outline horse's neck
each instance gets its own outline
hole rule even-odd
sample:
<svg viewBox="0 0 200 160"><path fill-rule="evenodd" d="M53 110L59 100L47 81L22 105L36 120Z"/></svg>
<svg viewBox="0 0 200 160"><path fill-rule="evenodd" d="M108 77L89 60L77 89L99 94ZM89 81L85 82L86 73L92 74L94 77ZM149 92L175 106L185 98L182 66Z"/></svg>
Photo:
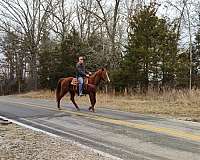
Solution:
<svg viewBox="0 0 200 160"><path fill-rule="evenodd" d="M97 71L95 74L90 77L89 82L90 84L97 85L100 83L100 77Z"/></svg>

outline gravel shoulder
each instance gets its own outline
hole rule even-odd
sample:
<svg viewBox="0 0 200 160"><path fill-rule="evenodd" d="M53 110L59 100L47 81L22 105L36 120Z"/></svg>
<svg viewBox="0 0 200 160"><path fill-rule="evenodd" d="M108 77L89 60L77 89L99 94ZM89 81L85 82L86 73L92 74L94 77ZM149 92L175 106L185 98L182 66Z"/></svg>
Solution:
<svg viewBox="0 0 200 160"><path fill-rule="evenodd" d="M96 153L89 149L82 147L71 142L65 140L61 138L52 137L43 133L31 130L31 129L24 128L15 124L11 124L5 125L0 124L0 160L111 160L111 158L108 158L103 156L98 153Z"/></svg>

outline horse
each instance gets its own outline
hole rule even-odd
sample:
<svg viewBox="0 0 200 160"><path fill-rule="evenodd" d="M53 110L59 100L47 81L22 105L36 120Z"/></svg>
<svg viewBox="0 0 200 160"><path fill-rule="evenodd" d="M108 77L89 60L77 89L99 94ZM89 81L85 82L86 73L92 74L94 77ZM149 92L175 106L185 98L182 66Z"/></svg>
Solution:
<svg viewBox="0 0 200 160"><path fill-rule="evenodd" d="M87 109L90 111L95 112L94 105L95 107L96 101L96 89L100 82L101 81L106 81L110 82L110 78L109 77L106 69L104 68L100 68L102 69L97 70L93 75L89 76L88 80L88 84L84 84L86 85L85 90L84 90L86 94L89 94L89 99L90 97L91 106ZM78 111L80 110L80 109L76 103L74 98L76 94L77 92L78 94L78 87L73 85L72 82L74 79L74 77L65 77L67 78L62 78L58 80L56 91L56 96L57 106L59 110L61 109L60 106L60 102L63 96L68 92L70 93L70 99Z"/></svg>

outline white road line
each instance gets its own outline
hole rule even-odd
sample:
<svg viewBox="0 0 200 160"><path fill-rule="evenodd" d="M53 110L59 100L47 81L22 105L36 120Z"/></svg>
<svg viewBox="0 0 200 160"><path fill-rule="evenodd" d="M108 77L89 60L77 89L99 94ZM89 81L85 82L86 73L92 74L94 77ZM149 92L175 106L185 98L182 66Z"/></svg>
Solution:
<svg viewBox="0 0 200 160"><path fill-rule="evenodd" d="M49 132L47 132L43 130L33 127L29 125L24 124L15 120L11 119L1 116L0 117L1 119L8 120L8 121L23 127L30 129L35 131L44 133L50 136L56 137L60 137L57 135L53 134Z"/></svg>
<svg viewBox="0 0 200 160"><path fill-rule="evenodd" d="M65 139L65 138L49 132L45 131L41 129L36 128L29 125L24 124L15 120L11 119L1 116L0 117L2 119L7 120L13 123L26 128L30 129L34 131L41 132L50 136L54 137L59 138L65 141L76 145L84 149L86 149L98 154L102 155L102 156L116 160L124 160L120 158L109 154L92 148L77 142L67 139ZM75 135L65 132L61 130L56 129L42 124L28 120L23 118L22 120L33 123L34 124L42 126L58 132L64 133L70 135L74 137L80 138L85 140L90 141L94 143L94 141ZM102 145L106 146L102 143L101 145ZM97 143L96 141L95 143Z"/></svg>
<svg viewBox="0 0 200 160"><path fill-rule="evenodd" d="M112 146L105 145L105 144L100 142L94 141L90 139L83 137L67 132L66 132L62 130L51 127L48 126L37 122L22 118L22 120L35 124L40 126L45 127L52 130L65 134L78 138L83 140L88 141L92 143L98 144L102 146L111 148L117 150L118 150L120 149ZM87 146L74 141L68 139L64 139L64 138L60 136L60 138L61 138L67 141L68 142L75 144L82 147L83 148L88 149L96 153L98 153L106 157L111 158L115 160L123 160L120 158L116 157L104 152L97 150ZM130 154L132 154L131 151ZM122 150L121 148L120 150ZM126 152L128 152L127 150Z"/></svg>

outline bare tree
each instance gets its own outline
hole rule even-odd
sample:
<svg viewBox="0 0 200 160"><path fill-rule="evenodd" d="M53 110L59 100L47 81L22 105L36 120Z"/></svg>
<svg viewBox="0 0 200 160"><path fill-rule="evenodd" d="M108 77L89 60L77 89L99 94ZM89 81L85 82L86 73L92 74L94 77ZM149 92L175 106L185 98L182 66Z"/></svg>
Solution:
<svg viewBox="0 0 200 160"><path fill-rule="evenodd" d="M187 0L183 0L184 6L186 6L186 11L188 22L188 26L189 40L189 48L190 62L190 67L189 67L190 69L189 74L190 72L189 85L190 92L192 89L192 70L193 66L192 51L192 40L191 25L191 19L188 6L187 4Z"/></svg>
<svg viewBox="0 0 200 160"><path fill-rule="evenodd" d="M10 89L12 89L11 86L19 85L18 86L18 90L19 94L21 92L21 88L22 80L24 79L23 74L25 66L25 61L26 51L25 51L23 43L24 43L23 38L23 36L18 33L9 31L11 32L7 32L4 36L2 36L1 42L0 40L1 52L3 53L4 57L4 62L5 64L6 62L8 71L7 74L8 75L6 79L3 79L8 81L8 85ZM8 28L7 30L9 30ZM5 65L4 66L5 68Z"/></svg>
<svg viewBox="0 0 200 160"><path fill-rule="evenodd" d="M186 0L184 0L178 3L182 3L182 5L178 4L180 5L178 5L174 3L171 3L173 2L168 0L165 2L177 10L179 13L177 16L178 17L177 21L178 19L177 26L177 41L179 40L181 33L181 27L182 27L185 15L184 14L186 9L186 5L188 0L184 1Z"/></svg>
<svg viewBox="0 0 200 160"><path fill-rule="evenodd" d="M112 61L113 67L117 64L117 60L116 59L120 58L119 57L116 52L116 41L117 25L119 18L119 9L121 0L115 0L114 3L114 9L112 10L108 10L106 11L105 7L102 1L100 0L96 0L97 6L95 7L98 7L100 11L100 13L89 10L92 8L87 8L82 6L82 8L86 10L87 12L91 13L100 21L101 21L100 25L104 24L105 26L108 37L110 39L111 45L111 55L109 55L110 62L111 61ZM112 15L108 15L111 13L112 11ZM103 31L102 29L101 27L101 31ZM101 12L101 16L100 14Z"/></svg>
<svg viewBox="0 0 200 160"><path fill-rule="evenodd" d="M103 18L102 18L104 21L107 32L108 35L111 41L111 52L112 62L115 66L116 64L116 59L114 58L118 58L118 55L116 55L115 41L117 25L119 18L119 5L121 1L122 0L115 0L114 9L112 19L112 21L109 26L109 21L108 16L107 16L102 4L102 1L100 0L96 0L96 1L98 4L100 8L101 12L103 16Z"/></svg>
<svg viewBox="0 0 200 160"><path fill-rule="evenodd" d="M85 40L89 38L91 33L92 21L92 13L96 14L95 13L95 8L93 6L94 2L91 0L79 0L77 4L76 5L76 15L78 22L78 24L80 32L80 38L81 36L82 40Z"/></svg>
<svg viewBox="0 0 200 160"><path fill-rule="evenodd" d="M192 20L190 12L188 5L190 2L190 4L192 3L188 0L180 0L182 1L178 2L182 4L182 8L178 7L179 6L175 4L170 1L167 1L168 4L172 6L178 10L180 14L178 19L177 36L177 41L178 41L181 34L181 26L183 25L187 26L188 30L189 40L189 57L190 61L189 72L189 88L191 92L192 88L192 71L193 67L192 50L192 30L191 28L192 22L191 22ZM184 24L181 22L185 22Z"/></svg>
<svg viewBox="0 0 200 160"><path fill-rule="evenodd" d="M51 28L50 28L56 35L56 39L57 37L59 41L64 41L72 25L73 25L72 22L73 17L72 16L74 12L72 8L73 7L67 8L66 0L57 0L57 4L56 7L54 6L51 7L55 9L50 10L49 14L51 15L50 18L50 24Z"/></svg>
<svg viewBox="0 0 200 160"><path fill-rule="evenodd" d="M7 26L9 26L14 30L16 30L16 26L20 26L21 28L21 32L26 38L26 43L30 53L29 61L30 69L30 73L31 83L30 83L34 89L37 89L37 58L39 47L38 48L41 39L42 31L43 27L46 25L46 21L47 21L50 15L49 14L50 10L52 10L52 6L56 5L53 0L31 0L33 1L25 0L0 0L0 4L2 8L1 10L1 14L0 14L3 18L0 19L1 25L0 24L2 30L6 31Z"/></svg>

